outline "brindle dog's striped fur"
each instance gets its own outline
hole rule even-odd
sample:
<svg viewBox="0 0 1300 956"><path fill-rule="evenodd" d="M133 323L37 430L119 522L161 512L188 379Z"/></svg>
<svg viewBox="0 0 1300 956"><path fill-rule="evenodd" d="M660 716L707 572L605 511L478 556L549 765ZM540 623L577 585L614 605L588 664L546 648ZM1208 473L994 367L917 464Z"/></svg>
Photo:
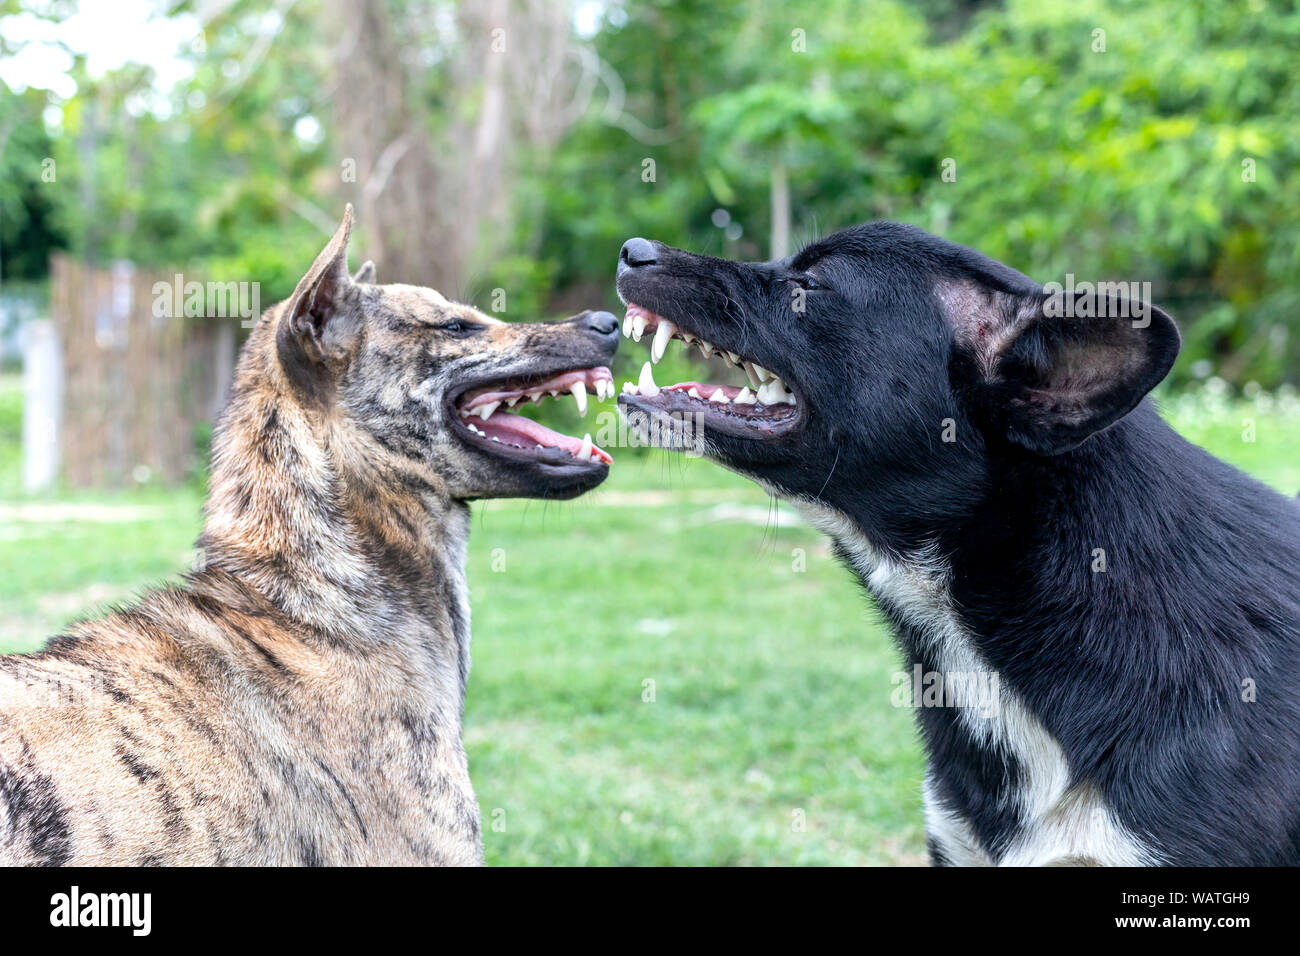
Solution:
<svg viewBox="0 0 1300 956"><path fill-rule="evenodd" d="M481 862L480 820L461 742L461 714L469 663L470 621L464 566L470 498L507 495L568 497L600 483L605 466L554 468L507 463L472 446L451 431L448 390L469 381L608 363L615 342L589 335L581 323L504 324L421 287L375 285L369 264L353 279L345 269L350 207L338 232L289 300L266 311L242 352L230 400L216 431L200 566L180 586L153 590L133 606L73 626L36 654L0 658L0 862L11 864L475 864ZM478 332L447 326L459 317Z"/></svg>

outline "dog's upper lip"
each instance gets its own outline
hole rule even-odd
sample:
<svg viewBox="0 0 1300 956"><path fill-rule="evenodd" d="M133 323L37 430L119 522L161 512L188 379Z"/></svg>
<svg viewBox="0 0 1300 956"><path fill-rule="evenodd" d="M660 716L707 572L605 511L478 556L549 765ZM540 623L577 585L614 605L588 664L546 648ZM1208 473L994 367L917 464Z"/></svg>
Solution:
<svg viewBox="0 0 1300 956"><path fill-rule="evenodd" d="M502 403L512 406L524 398L535 401L544 393L553 397L563 392L574 394L579 401L580 411L585 410L585 394L591 392L601 399L614 394L613 375L607 366L594 366L583 368L573 368L550 375L510 377L488 381L459 391L454 403L462 412L485 404Z"/></svg>

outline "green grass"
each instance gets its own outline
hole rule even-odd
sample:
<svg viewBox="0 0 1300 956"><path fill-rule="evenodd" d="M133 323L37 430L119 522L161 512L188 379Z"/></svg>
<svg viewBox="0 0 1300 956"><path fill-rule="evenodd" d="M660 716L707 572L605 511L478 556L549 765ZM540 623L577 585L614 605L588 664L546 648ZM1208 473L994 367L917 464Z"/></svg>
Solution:
<svg viewBox="0 0 1300 956"><path fill-rule="evenodd" d="M658 454L621 456L610 481L595 493L564 505L502 500L476 505L470 559L475 659L465 723L472 773L482 806L488 861L498 864L920 863L924 854L919 793L921 755L908 713L889 704L896 657L887 633L850 577L832 560L825 541L751 484L707 463ZM60 494L31 503L16 496L0 487L0 651L29 650L71 618L172 574L186 563L200 523L198 492L146 490L120 496ZM1290 494L1300 485L1296 411L1198 398L1165 403L1170 419L1190 437ZM12 439L18 407L0 379L0 435ZM1243 440L1243 419L1255 419L1255 442ZM17 467L0 444L0 469Z"/></svg>

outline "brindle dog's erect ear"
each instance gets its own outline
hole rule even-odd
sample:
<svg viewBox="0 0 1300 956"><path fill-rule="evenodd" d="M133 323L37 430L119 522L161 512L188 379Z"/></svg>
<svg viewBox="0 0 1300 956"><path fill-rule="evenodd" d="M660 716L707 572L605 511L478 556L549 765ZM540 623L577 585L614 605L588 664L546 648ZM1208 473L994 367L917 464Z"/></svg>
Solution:
<svg viewBox="0 0 1300 956"><path fill-rule="evenodd" d="M1150 304L1089 292L980 293L955 296L969 308L959 310L957 342L973 361L979 403L988 420L1011 441L1039 454L1050 455L1067 451L1126 415L1167 375L1178 353L1181 339L1172 317Z"/></svg>
<svg viewBox="0 0 1300 956"><path fill-rule="evenodd" d="M353 282L357 284L373 284L376 280L376 268L372 260L366 260L359 268L353 276Z"/></svg>
<svg viewBox="0 0 1300 956"><path fill-rule="evenodd" d="M296 341L307 358L318 361L344 354L354 333L358 318L349 307L355 282L347 270L347 248L352 222L352 206L348 204L339 228L298 284L286 307L281 328Z"/></svg>

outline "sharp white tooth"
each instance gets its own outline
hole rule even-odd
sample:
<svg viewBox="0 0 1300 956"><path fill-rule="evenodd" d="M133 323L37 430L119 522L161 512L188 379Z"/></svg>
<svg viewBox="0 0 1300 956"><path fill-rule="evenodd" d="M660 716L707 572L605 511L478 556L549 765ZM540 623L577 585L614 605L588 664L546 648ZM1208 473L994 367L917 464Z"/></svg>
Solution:
<svg viewBox="0 0 1300 956"><path fill-rule="evenodd" d="M733 366L739 365L741 360L739 354L734 352L729 351L726 353L732 367Z"/></svg>
<svg viewBox="0 0 1300 956"><path fill-rule="evenodd" d="M734 400L735 404L756 404L756 399L755 394L747 387L744 387Z"/></svg>
<svg viewBox="0 0 1300 956"><path fill-rule="evenodd" d="M625 316L622 326L622 336L631 338L633 316L630 311Z"/></svg>
<svg viewBox="0 0 1300 956"><path fill-rule="evenodd" d="M696 341L695 336L686 332L680 332L679 336L688 346Z"/></svg>
<svg viewBox="0 0 1300 956"><path fill-rule="evenodd" d="M765 404L795 404L794 396L778 378L764 384L758 391L758 400Z"/></svg>
<svg viewBox="0 0 1300 956"><path fill-rule="evenodd" d="M545 449L543 448L547 447L540 443L536 444L536 449Z"/></svg>
<svg viewBox="0 0 1300 956"><path fill-rule="evenodd" d="M496 436L492 436L491 440L495 442L499 442L501 440Z"/></svg>
<svg viewBox="0 0 1300 956"><path fill-rule="evenodd" d="M528 395L528 399L532 402L536 403L540 397L543 393L540 391L530 392Z"/></svg>
<svg viewBox="0 0 1300 956"><path fill-rule="evenodd" d="M729 404L730 402L723 389L720 387L710 396L709 401L712 403Z"/></svg>
<svg viewBox="0 0 1300 956"><path fill-rule="evenodd" d="M516 395L506 400L507 407L512 407L521 400L522 396Z"/></svg>
<svg viewBox="0 0 1300 956"><path fill-rule="evenodd" d="M593 454L593 448L590 434L588 432L584 437L583 441L577 456L579 459L588 460L592 458Z"/></svg>
<svg viewBox="0 0 1300 956"><path fill-rule="evenodd" d="M639 391L636 385L630 381L625 381L622 388L622 394L639 394Z"/></svg>
<svg viewBox="0 0 1300 956"><path fill-rule="evenodd" d="M639 393L649 397L654 397L658 395L660 390L653 380L652 368L651 363L647 361L644 364L640 374L638 385Z"/></svg>
<svg viewBox="0 0 1300 956"><path fill-rule="evenodd" d="M487 420L495 411L501 403L498 401L484 404L478 407L474 410L483 420Z"/></svg>
<svg viewBox="0 0 1300 956"><path fill-rule="evenodd" d="M645 316L641 314L637 314L633 320L632 329L634 341L640 342L647 323Z"/></svg>
<svg viewBox="0 0 1300 956"><path fill-rule="evenodd" d="M696 344L705 357L711 357L716 350L713 345L705 341L701 340Z"/></svg>
<svg viewBox="0 0 1300 956"><path fill-rule="evenodd" d="M743 365L746 375L751 385L757 388L761 385L761 380L758 375L755 366L749 362L744 362Z"/></svg>
<svg viewBox="0 0 1300 956"><path fill-rule="evenodd" d="M550 389L549 392L550 397L557 397L561 390L555 389Z"/></svg>
<svg viewBox="0 0 1300 956"><path fill-rule="evenodd" d="M753 369L759 380L759 384L774 378L773 373L759 365L753 363Z"/></svg>
<svg viewBox="0 0 1300 956"><path fill-rule="evenodd" d="M697 388L693 387L688 390L688 396L694 398L698 399L702 397Z"/></svg>
<svg viewBox="0 0 1300 956"><path fill-rule="evenodd" d="M570 390L575 400L580 417L585 417L587 410L587 395L585 382L579 382L572 383Z"/></svg>
<svg viewBox="0 0 1300 956"><path fill-rule="evenodd" d="M663 320L657 326L651 348L651 359L654 364L662 358L668 343L677 329L671 321Z"/></svg>

